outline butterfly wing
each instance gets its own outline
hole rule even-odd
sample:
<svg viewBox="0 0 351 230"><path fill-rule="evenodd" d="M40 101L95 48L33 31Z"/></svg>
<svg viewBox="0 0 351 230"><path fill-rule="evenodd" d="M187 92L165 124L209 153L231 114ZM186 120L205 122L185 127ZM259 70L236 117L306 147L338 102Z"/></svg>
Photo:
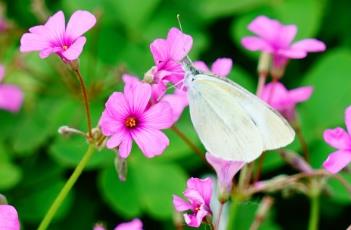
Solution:
<svg viewBox="0 0 351 230"><path fill-rule="evenodd" d="M265 150L280 148L290 143L294 138L294 132L286 120L277 112L257 97L233 82L202 74L195 76L193 81L188 86L188 94L191 119L200 139L208 151L215 155L224 159L249 162L255 159Z"/></svg>

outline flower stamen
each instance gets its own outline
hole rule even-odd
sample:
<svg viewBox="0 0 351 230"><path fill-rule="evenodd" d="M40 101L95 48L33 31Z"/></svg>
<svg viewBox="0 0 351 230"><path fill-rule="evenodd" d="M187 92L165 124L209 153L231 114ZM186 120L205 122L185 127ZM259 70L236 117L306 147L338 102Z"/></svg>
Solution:
<svg viewBox="0 0 351 230"><path fill-rule="evenodd" d="M137 121L136 118L132 117L128 117L125 121L125 126L129 128L133 128L137 125Z"/></svg>

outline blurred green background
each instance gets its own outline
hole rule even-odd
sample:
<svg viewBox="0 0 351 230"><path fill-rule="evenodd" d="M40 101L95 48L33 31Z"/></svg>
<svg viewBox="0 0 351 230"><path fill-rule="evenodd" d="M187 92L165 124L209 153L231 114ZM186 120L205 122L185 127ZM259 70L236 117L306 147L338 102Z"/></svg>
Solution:
<svg viewBox="0 0 351 230"><path fill-rule="evenodd" d="M12 26L8 31L0 34L0 63L6 66L5 80L19 85L25 93L25 103L18 115L0 110L0 190L18 210L23 229L35 229L54 198L87 148L86 141L79 137L64 138L57 133L58 126L68 125L86 130L84 112L80 99L79 86L74 77L59 59L53 56L41 61L36 52L24 55L19 53L19 37L30 27L41 23L58 10L64 10L67 19L76 9L86 9L95 14L98 20L94 28L86 34L88 39L80 60L83 75L88 85L94 125L98 120L106 100L111 93L122 88L120 76L127 72L141 77L154 64L148 45L156 38L165 37L170 27L178 27L176 15L180 14L184 32L193 36L194 42L191 56L193 60L201 59L210 64L218 57L231 57L235 63L230 78L246 87L251 91L255 90L257 79L256 69L258 54L246 51L240 44L240 38L251 33L246 28L249 22L260 14L277 19L286 24L297 24L298 30L297 39L315 37L327 43L326 53L311 54L305 60L294 60L289 63L283 82L290 88L306 85L314 86L315 90L311 99L299 107L299 116L311 153L311 163L314 168L321 168L322 163L332 150L322 139L323 129L344 125L344 110L351 102L351 2L347 0L131 0L47 0L9 0L0 2L4 9L3 16ZM145 229L175 229L172 219L174 212L171 202L171 194L181 194L185 187L187 178L191 176L203 176L212 172L172 131L166 131L172 143L163 155L150 160L145 158L135 145L128 161L128 180L124 183L119 182L113 165L114 153L105 149L96 153L61 209L50 229L91 229L96 221L102 221L111 229L118 223L138 217L143 220ZM277 193L272 195L277 199L268 218L260 229L307 229L309 204L307 197L301 194ZM327 180L327 193L322 195L320 229L345 229L351 222L351 196L337 181ZM268 179L275 175L296 173L281 160L277 153L272 152L266 155L263 178ZM248 229L260 200L258 195L252 200L241 204L237 229ZM192 127L187 109L177 126L201 147ZM350 173L340 173L350 182ZM299 146L295 143L290 147L299 152Z"/></svg>

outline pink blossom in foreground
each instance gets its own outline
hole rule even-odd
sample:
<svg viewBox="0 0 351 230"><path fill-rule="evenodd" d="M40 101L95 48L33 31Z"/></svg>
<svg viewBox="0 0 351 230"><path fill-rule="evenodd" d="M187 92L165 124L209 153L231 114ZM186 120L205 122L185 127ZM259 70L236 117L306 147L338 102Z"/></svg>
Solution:
<svg viewBox="0 0 351 230"><path fill-rule="evenodd" d="M273 55L273 65L278 66L284 65L288 59L300 59L306 57L308 52L319 52L323 51L327 48L324 43L316 39L309 38L293 43L292 43L295 36L297 32L297 27L294 25L282 25L279 21L271 19L265 16L258 16L249 24L248 29L252 32L258 36L249 36L242 39L242 45L247 49L253 51L258 51L265 52L269 53Z"/></svg>
<svg viewBox="0 0 351 230"><path fill-rule="evenodd" d="M193 64L196 68L200 70L205 72L209 72L214 74L220 77L225 78L230 72L232 68L232 60L229 58L219 58L215 60L215 61L212 65L210 70L208 67L204 62L200 61L195 61Z"/></svg>
<svg viewBox="0 0 351 230"><path fill-rule="evenodd" d="M172 124L176 123L176 122L180 117L184 109L188 104L187 96L185 91L179 89L175 89L175 91L171 94L164 94L166 93L166 89L164 85L160 83L151 83L151 86L152 90L150 104L154 104L160 102L167 102L170 106L172 110L172 120L173 120ZM140 82L139 78L136 78L138 77L126 74L122 77L125 84L135 84L136 82Z"/></svg>
<svg viewBox="0 0 351 230"><path fill-rule="evenodd" d="M224 199L228 198L231 192L233 181L232 183L233 178L240 169L244 166L245 162L239 161L228 161L214 156L209 153L206 153L206 159L209 164L213 167L217 175L219 187L220 188L219 193L220 197Z"/></svg>
<svg viewBox="0 0 351 230"><path fill-rule="evenodd" d="M16 210L13 206L9 205L0 205L0 229L3 230L20 230L20 225L18 215Z"/></svg>
<svg viewBox="0 0 351 230"><path fill-rule="evenodd" d="M55 53L65 61L72 61L78 58L81 53L86 42L86 38L82 35L94 26L96 22L95 16L87 11L79 10L75 11L68 22L67 26L65 26L65 19L62 11L58 12L49 18L47 22L43 25L35 26L29 29L29 33L24 34L21 39L20 51L23 52L39 51L39 55L42 59L48 57L50 54Z"/></svg>
<svg viewBox="0 0 351 230"><path fill-rule="evenodd" d="M152 42L150 46L151 53L152 53L156 69L154 67L151 74L155 82L165 80L176 84L181 81L184 77L184 71L182 67L179 63L187 54L190 50L192 46L192 37L183 33L177 28L171 28L168 33L167 39L157 39Z"/></svg>
<svg viewBox="0 0 351 230"><path fill-rule="evenodd" d="M168 103L164 102L160 102L150 105L151 93L151 85L137 81L127 81L124 88L124 93L116 92L111 95L105 105L105 109L103 112L99 123L103 134L109 138L105 145L111 149L118 147L120 158L127 158L132 148L132 141L134 140L146 157L153 157L162 154L165 149L169 144L169 141L167 137L160 129L169 128L172 124L173 120L172 115L172 110Z"/></svg>
<svg viewBox="0 0 351 230"><path fill-rule="evenodd" d="M291 90L287 90L283 84L279 82L272 82L265 85L263 89L260 97L274 108L278 110L284 116L289 120L292 120L294 117L296 104L305 101L309 99L313 91L313 88L308 86L306 87L301 87Z"/></svg>
<svg viewBox="0 0 351 230"><path fill-rule="evenodd" d="M185 201L181 198L175 195L173 197L173 204L175 208L178 212L182 212L190 210L193 213L188 213L184 214L184 218L187 225L191 227L200 227L201 223L205 217L212 214L210 207L210 203L212 194L212 180L209 178L202 179L194 178L190 178L187 182L187 187L184 194L188 201Z"/></svg>
<svg viewBox="0 0 351 230"><path fill-rule="evenodd" d="M324 168L330 172L334 174L338 172L345 167L351 162L351 105L345 110L345 122L347 131L340 127L333 129L329 129L325 130L323 136L325 141L331 146L338 150L332 153L331 153L323 164Z"/></svg>
<svg viewBox="0 0 351 230"><path fill-rule="evenodd" d="M96 223L93 229L94 230L106 230L105 226L102 224L98 223L97 225Z"/></svg>
<svg viewBox="0 0 351 230"><path fill-rule="evenodd" d="M14 85L1 83L4 77L5 71L4 67L0 64L0 109L9 110L7 111L14 112L18 112L22 105L23 99L23 94L20 88Z"/></svg>
<svg viewBox="0 0 351 230"><path fill-rule="evenodd" d="M114 230L141 230L143 229L143 225L141 221L138 219L133 219L132 221L124 223L122 223L116 226Z"/></svg>

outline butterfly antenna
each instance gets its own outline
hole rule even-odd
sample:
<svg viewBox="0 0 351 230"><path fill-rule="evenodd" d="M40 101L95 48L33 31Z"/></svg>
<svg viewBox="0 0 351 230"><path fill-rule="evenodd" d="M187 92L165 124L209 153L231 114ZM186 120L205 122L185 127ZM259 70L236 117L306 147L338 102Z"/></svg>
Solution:
<svg viewBox="0 0 351 230"><path fill-rule="evenodd" d="M176 87L184 82L184 79L179 81L178 82L168 87L167 87L166 91L170 90L171 89L176 88ZM165 94L161 95L157 98L157 101L159 101L164 95ZM184 85L181 87L182 90Z"/></svg>
<svg viewBox="0 0 351 230"><path fill-rule="evenodd" d="M177 14L177 19L179 26L180 29L183 33L183 31L180 19L180 14Z"/></svg>

